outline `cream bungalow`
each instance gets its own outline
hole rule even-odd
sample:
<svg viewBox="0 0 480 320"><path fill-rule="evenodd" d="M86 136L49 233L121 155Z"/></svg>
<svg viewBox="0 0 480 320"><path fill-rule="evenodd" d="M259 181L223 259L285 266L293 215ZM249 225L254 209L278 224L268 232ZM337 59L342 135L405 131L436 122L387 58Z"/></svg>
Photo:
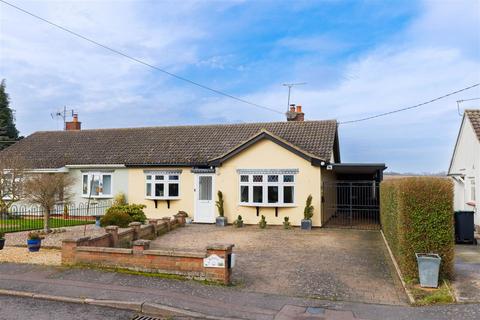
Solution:
<svg viewBox="0 0 480 320"><path fill-rule="evenodd" d="M37 132L1 152L3 156L20 155L27 159L30 166L37 171L62 172L75 176L75 187L76 201L81 202L90 199L109 200L119 193L124 193L130 203L145 204L147 217L156 218L171 215L181 210L187 212L196 223L214 223L217 215L215 204L218 190L224 194L226 216L231 223L241 214L246 224L257 224L261 215L265 215L268 224L281 225L287 215L293 225L300 225L306 200L309 194L313 196L314 215L312 220L313 226L321 226L331 221L347 221L350 225L360 218L378 224L378 186L385 168L384 164L341 164L336 120L316 121L303 121L303 114L299 108L290 111L288 121L265 123L151 127L139 128L80 130L80 125L74 126L76 130Z"/></svg>

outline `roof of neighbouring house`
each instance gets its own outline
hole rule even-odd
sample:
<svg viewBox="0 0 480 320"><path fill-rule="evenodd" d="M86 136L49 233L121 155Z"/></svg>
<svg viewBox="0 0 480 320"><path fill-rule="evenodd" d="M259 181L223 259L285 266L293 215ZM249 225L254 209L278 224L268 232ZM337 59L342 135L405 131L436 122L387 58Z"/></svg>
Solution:
<svg viewBox="0 0 480 320"><path fill-rule="evenodd" d="M479 140L480 140L480 109L469 109L465 110L465 113L469 119L472 125L473 129L474 129Z"/></svg>
<svg viewBox="0 0 480 320"><path fill-rule="evenodd" d="M4 150L0 153L1 157L19 156L25 159L31 168L58 168L68 165L88 165L111 164L138 165L209 165L212 160L219 158L262 134L272 136L275 142L288 146L293 146L296 150L316 159L329 161L333 151L338 157L337 123L334 119L325 121L283 122L185 126L174 126L66 131L44 131L36 132Z"/></svg>

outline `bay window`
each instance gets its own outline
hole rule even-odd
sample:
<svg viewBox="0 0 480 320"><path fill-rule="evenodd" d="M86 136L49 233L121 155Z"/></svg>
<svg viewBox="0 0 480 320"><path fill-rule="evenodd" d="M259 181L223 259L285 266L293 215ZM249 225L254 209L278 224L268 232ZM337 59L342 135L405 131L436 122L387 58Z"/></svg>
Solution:
<svg viewBox="0 0 480 320"><path fill-rule="evenodd" d="M179 197L179 173L171 174L164 172L163 174L155 173L150 173L146 172L146 198L153 199L174 199Z"/></svg>
<svg viewBox="0 0 480 320"><path fill-rule="evenodd" d="M295 176L296 170L277 170L271 169L253 171L253 170L243 169L245 170L238 170L239 176L239 187L240 195L239 197L241 205L256 206L271 206L275 207L288 206L293 206L295 202Z"/></svg>
<svg viewBox="0 0 480 320"><path fill-rule="evenodd" d="M112 174L110 173L94 172L82 173L82 195L86 197L112 197Z"/></svg>

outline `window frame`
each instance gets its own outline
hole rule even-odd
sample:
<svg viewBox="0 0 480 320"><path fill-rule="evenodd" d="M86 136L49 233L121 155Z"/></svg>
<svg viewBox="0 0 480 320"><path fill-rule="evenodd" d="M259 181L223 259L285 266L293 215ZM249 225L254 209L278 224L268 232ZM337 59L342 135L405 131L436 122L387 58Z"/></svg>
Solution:
<svg viewBox="0 0 480 320"><path fill-rule="evenodd" d="M114 194L113 190L114 182L113 172L82 172L81 184L82 192L82 197L87 198L113 198L113 194ZM92 183L93 177L100 177L99 181L99 185L101 184L102 191L97 194L91 194ZM110 193L103 193L104 176L110 176ZM86 193L84 193L84 187L85 177L87 177L87 186Z"/></svg>
<svg viewBox="0 0 480 320"><path fill-rule="evenodd" d="M296 179L297 181L296 173L278 173L274 172L264 173L244 173L240 172L238 175L238 202L240 206L269 207L296 207ZM284 187L293 187L293 201L290 203L284 203ZM262 187L262 202L253 202L254 195L253 192L254 187ZM269 202L269 187L277 187L277 194L278 202ZM242 201L242 189L245 185L248 189L248 201L246 202ZM269 176L278 176L277 182L269 182ZM262 176L262 182L253 181L253 176ZM284 177L286 176L292 176L294 180L285 183ZM245 180L244 176L248 176L248 180Z"/></svg>
<svg viewBox="0 0 480 320"><path fill-rule="evenodd" d="M180 179L180 173L145 173L145 198L153 200L171 200L180 199L181 186ZM155 196L155 189L157 184L163 184L164 196ZM177 196L170 196L170 185L174 184L178 185L177 186ZM147 190L149 183L151 186L151 194L149 195L147 194ZM170 178L176 176L176 179ZM149 175L151 179L148 179ZM158 179L157 177L162 177Z"/></svg>
<svg viewBox="0 0 480 320"><path fill-rule="evenodd" d="M477 202L476 201L476 181L475 177L470 177L468 178L469 184L469 201Z"/></svg>

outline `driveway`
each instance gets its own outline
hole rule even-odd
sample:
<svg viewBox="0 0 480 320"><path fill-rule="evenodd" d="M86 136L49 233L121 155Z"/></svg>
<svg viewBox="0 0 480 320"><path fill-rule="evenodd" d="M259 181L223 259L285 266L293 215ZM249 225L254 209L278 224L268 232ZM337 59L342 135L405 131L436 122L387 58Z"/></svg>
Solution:
<svg viewBox="0 0 480 320"><path fill-rule="evenodd" d="M480 245L456 245L455 250L455 280L453 285L457 300L460 302L480 302Z"/></svg>
<svg viewBox="0 0 480 320"><path fill-rule="evenodd" d="M368 231L337 229L315 229L309 232L296 229L284 230L280 227L270 227L265 230L260 229L256 226L249 226L238 229L231 226L222 228L209 225L186 225L158 238L150 244L152 249L196 250L204 250L209 243L235 243L236 263L233 273L233 281L241 290L334 300L354 301L390 304L406 304L406 297L397 278L380 234L378 231Z"/></svg>

